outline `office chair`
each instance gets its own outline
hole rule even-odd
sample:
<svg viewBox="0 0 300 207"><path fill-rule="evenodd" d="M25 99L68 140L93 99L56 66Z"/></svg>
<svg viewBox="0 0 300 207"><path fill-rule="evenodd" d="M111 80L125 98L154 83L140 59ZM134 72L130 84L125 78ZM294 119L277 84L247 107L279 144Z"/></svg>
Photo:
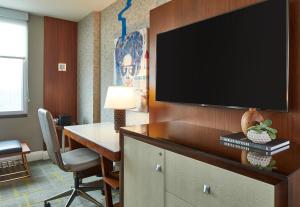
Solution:
<svg viewBox="0 0 300 207"><path fill-rule="evenodd" d="M70 196L65 206L65 207L69 207L75 198L79 196L93 203L98 206L102 206L99 202L86 193L86 191L96 190L100 189L95 187L82 186L81 180L78 174L83 171L100 165L100 158L98 154L86 148L82 148L70 151L65 153L61 153L58 138L52 116L50 112L44 109L38 109L38 115L40 123L44 141L46 145L49 156L53 163L57 165L60 169L64 171L73 173L74 181L74 188L70 190L50 198L44 201L44 207L49 207L52 205L48 202L50 201L65 197Z"/></svg>

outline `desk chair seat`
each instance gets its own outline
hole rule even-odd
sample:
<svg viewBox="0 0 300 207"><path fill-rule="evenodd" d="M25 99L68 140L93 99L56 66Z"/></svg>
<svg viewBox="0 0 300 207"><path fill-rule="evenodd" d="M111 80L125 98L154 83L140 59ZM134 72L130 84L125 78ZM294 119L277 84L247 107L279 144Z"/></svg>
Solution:
<svg viewBox="0 0 300 207"><path fill-rule="evenodd" d="M64 153L62 153L62 158L64 165L66 171L75 172L83 171L87 169L89 169L98 165L99 167L100 165L99 155L96 153L86 148L81 148L79 149L74 150Z"/></svg>
<svg viewBox="0 0 300 207"><path fill-rule="evenodd" d="M69 207L75 198L75 197L80 196L98 206L102 206L99 202L86 193L88 191L99 190L99 187L95 187L84 185L82 184L78 174L81 172L100 165L100 158L98 154L86 148L82 148L63 153L60 152L60 147L56 130L54 123L53 118L50 112L44 109L39 109L38 114L44 141L46 145L49 156L53 163L57 165L61 170L68 172L73 172L74 182L74 188L68 191L55 196L44 201L44 207L50 207L49 201L68 196L70 197L65 207Z"/></svg>

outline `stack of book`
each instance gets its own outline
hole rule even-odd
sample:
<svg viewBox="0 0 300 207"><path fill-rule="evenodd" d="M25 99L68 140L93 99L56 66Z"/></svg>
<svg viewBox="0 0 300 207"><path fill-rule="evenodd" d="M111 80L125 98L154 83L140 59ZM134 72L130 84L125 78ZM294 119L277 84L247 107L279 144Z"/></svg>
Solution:
<svg viewBox="0 0 300 207"><path fill-rule="evenodd" d="M238 132L240 133L235 133L227 135L221 136L220 137L221 143L222 143L227 146L233 146L233 145L242 146L249 149L252 148L264 151L270 152L281 151L289 148L290 141L285 139L276 139L272 141L265 144L261 144L255 143L248 139L247 138L242 132ZM229 145L229 143L232 144L232 145Z"/></svg>

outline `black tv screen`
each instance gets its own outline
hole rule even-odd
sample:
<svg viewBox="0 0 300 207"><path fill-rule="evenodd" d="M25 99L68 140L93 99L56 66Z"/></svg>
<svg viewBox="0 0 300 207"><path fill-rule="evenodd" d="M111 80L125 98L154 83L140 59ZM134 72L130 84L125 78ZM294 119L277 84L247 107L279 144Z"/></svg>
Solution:
<svg viewBox="0 0 300 207"><path fill-rule="evenodd" d="M269 0L258 4L199 22L157 35L156 90L156 100L161 101L233 107L254 108L269 110L288 111L288 9L286 0Z"/></svg>

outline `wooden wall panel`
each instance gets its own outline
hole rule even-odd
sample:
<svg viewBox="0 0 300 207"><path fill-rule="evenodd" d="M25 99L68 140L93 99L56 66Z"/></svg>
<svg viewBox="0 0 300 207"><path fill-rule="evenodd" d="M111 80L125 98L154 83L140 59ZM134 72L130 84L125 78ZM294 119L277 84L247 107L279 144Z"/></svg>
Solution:
<svg viewBox="0 0 300 207"><path fill-rule="evenodd" d="M45 17L44 28L45 33L44 52L44 107L52 113L54 117L60 114L68 114L72 116L73 122L77 122L77 23L48 17ZM67 63L67 72L58 72L58 63Z"/></svg>
<svg viewBox="0 0 300 207"><path fill-rule="evenodd" d="M186 104L165 103L155 101L156 53L156 35L161 32L167 31L173 29L196 22L218 15L248 6L263 1L261 0L174 0L170 2L152 10L150 14L150 75L149 88L150 122L166 121L173 120L181 120L209 127L234 131L241 131L240 122L242 116L245 110L207 107L201 107L196 105ZM288 113L276 112L262 112L265 118L269 118L273 120L273 126L279 130L279 136L284 137L296 142L300 143L300 0L290 0L290 90L289 105L290 109Z"/></svg>

